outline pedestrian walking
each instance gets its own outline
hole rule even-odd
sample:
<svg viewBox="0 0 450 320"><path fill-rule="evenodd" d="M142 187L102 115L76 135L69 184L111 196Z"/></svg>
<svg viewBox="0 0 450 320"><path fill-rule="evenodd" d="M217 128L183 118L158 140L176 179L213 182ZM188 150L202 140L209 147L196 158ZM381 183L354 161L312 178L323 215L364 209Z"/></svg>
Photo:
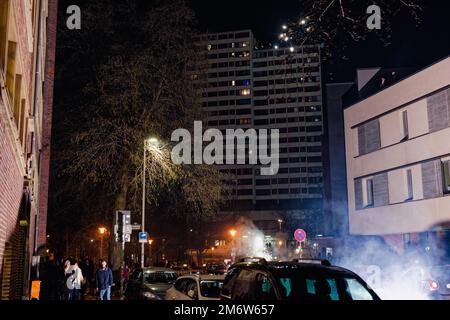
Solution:
<svg viewBox="0 0 450 320"><path fill-rule="evenodd" d="M121 297L123 297L125 293L130 271L130 269L126 263L124 262L123 262L121 267L120 274L121 292Z"/></svg>
<svg viewBox="0 0 450 320"><path fill-rule="evenodd" d="M99 292L99 296L100 300L111 300L111 288L113 284L113 277L112 270L108 267L107 263L104 259L101 264L101 269L97 270L96 277L96 291Z"/></svg>
<svg viewBox="0 0 450 320"><path fill-rule="evenodd" d="M82 272L82 269L79 267L77 262L76 261L73 267L73 271L74 271L71 277L72 285L72 292L71 297L72 295L72 300L80 300L81 296L81 292L82 286L84 279Z"/></svg>
<svg viewBox="0 0 450 320"><path fill-rule="evenodd" d="M64 264L64 297L63 295L64 300L72 300L73 289L72 286L72 280L71 278L74 272L73 267L71 264L70 260L66 260Z"/></svg>

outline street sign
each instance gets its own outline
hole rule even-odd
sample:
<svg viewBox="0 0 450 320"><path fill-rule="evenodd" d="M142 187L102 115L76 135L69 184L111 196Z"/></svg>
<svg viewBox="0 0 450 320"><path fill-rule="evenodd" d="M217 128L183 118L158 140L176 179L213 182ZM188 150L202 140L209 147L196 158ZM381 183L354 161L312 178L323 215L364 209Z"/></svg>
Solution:
<svg viewBox="0 0 450 320"><path fill-rule="evenodd" d="M147 243L148 239L148 235L147 232L139 232L139 243Z"/></svg>
<svg viewBox="0 0 450 320"><path fill-rule="evenodd" d="M123 228L123 232L124 236L126 234L132 234L132 226L128 224L126 225L124 225Z"/></svg>
<svg viewBox="0 0 450 320"><path fill-rule="evenodd" d="M129 234L124 234L123 237L124 242L131 242L131 235Z"/></svg>
<svg viewBox="0 0 450 320"><path fill-rule="evenodd" d="M302 229L297 229L294 233L294 237L296 241L300 242L304 242L306 239L306 232Z"/></svg>
<svg viewBox="0 0 450 320"><path fill-rule="evenodd" d="M139 224L134 224L133 226L132 224L132 228L131 226L132 230L138 231L136 230L141 230L141 225Z"/></svg>

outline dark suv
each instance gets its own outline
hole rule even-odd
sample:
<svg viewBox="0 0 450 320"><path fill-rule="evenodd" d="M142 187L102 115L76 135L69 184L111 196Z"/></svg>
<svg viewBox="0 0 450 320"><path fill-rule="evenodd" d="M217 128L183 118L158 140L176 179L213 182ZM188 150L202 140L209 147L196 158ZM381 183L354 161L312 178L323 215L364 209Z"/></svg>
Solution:
<svg viewBox="0 0 450 320"><path fill-rule="evenodd" d="M327 260L295 260L291 262L269 262L260 258L245 258L231 266L227 273L221 292L221 299L230 300L320 300L324 301L339 300L380 300L376 293L356 274L343 268L332 266Z"/></svg>

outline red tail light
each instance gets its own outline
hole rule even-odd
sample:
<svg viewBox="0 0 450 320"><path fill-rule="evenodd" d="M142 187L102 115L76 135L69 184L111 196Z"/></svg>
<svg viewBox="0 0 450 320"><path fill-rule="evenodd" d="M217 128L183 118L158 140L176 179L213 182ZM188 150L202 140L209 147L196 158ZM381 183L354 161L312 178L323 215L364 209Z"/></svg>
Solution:
<svg viewBox="0 0 450 320"><path fill-rule="evenodd" d="M432 280L429 283L430 290L432 290L433 291L438 289L439 287L438 283L436 281Z"/></svg>

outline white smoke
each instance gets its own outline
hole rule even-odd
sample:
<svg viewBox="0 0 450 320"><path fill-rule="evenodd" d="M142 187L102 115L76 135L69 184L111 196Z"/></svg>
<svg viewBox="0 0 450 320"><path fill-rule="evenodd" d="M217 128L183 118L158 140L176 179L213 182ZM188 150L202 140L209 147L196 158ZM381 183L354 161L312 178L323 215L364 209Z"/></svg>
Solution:
<svg viewBox="0 0 450 320"><path fill-rule="evenodd" d="M257 257L264 258L271 261L272 257L267 250L265 246L265 235L255 226L251 220L242 217L238 219L238 220L235 226L236 233L234 241L234 247L237 257Z"/></svg>
<svg viewBox="0 0 450 320"><path fill-rule="evenodd" d="M371 238L367 240L361 237L346 242L337 258L333 261L335 265L343 267L355 272L365 280L383 300L429 300L429 284L431 277L427 270L425 260L421 253L417 252L407 255L402 255L390 249L388 245L384 243L380 240Z"/></svg>

